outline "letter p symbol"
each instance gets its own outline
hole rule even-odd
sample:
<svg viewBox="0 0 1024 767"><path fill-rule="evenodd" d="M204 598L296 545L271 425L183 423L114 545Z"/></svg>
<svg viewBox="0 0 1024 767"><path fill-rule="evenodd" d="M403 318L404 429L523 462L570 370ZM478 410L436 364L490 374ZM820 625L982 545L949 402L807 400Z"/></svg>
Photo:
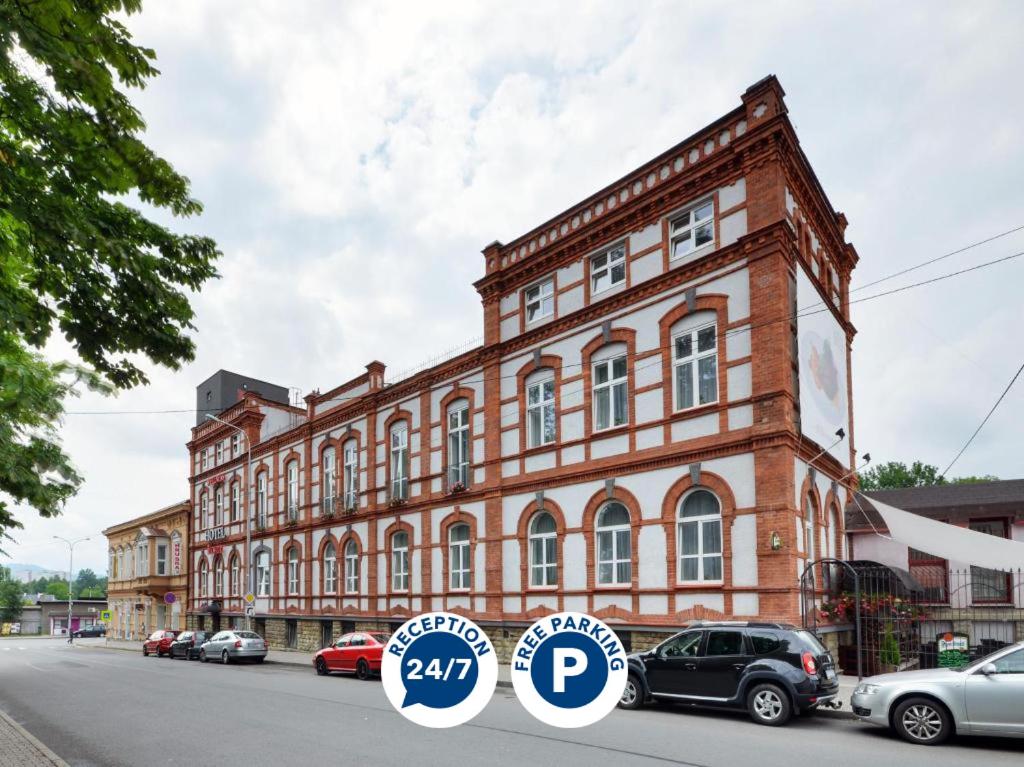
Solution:
<svg viewBox="0 0 1024 767"><path fill-rule="evenodd" d="M587 656L582 650L575 648L555 648L553 652L553 692L558 693L565 693L565 681L567 677L580 676L587 668Z"/></svg>

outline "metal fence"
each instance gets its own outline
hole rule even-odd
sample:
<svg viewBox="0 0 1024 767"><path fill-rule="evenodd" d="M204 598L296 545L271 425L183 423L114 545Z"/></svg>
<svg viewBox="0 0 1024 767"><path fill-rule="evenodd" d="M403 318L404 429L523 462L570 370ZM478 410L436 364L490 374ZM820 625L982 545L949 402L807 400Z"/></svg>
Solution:
<svg viewBox="0 0 1024 767"><path fill-rule="evenodd" d="M975 567L955 571L931 563L920 567L912 561L910 572L873 562L822 560L808 565L801 578L801 604L805 627L815 631L841 629L838 662L845 671L864 676L888 672L948 665L961 665L1015 641L1024 640L1024 570L1007 572Z"/></svg>

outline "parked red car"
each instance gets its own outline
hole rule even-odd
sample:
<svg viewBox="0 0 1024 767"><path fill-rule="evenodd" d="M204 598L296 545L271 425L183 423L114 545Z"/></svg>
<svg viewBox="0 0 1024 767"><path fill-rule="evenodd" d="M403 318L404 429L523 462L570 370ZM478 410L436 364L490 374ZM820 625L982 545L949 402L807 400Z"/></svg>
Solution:
<svg viewBox="0 0 1024 767"><path fill-rule="evenodd" d="M373 632L356 632L341 636L332 646L317 651L313 661L317 674L326 675L334 671L353 672L360 679L367 679L371 676L380 672L383 651L389 638L389 634Z"/></svg>
<svg viewBox="0 0 1024 767"><path fill-rule="evenodd" d="M152 633L143 645L143 655L147 657L150 653L154 653L159 657L169 654L171 644L179 632L167 630L159 630Z"/></svg>

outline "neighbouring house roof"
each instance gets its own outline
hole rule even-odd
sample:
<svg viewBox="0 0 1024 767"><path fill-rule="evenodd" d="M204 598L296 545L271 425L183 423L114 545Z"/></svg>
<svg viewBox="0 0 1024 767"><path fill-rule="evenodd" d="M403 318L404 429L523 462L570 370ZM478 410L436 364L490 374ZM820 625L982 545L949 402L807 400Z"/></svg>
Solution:
<svg viewBox="0 0 1024 767"><path fill-rule="evenodd" d="M852 532L884 529L885 525L870 499L875 498L884 503L902 510L928 518L955 523L986 517L1010 517L1016 521L1024 521L1024 478L965 484L954 484L875 491L865 494L859 494L847 506L845 512L846 530Z"/></svg>

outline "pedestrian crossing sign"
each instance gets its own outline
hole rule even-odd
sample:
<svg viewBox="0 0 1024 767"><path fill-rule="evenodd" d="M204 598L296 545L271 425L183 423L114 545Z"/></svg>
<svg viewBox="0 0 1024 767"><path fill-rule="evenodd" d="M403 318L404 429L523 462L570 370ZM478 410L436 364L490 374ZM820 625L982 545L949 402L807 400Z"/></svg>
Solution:
<svg viewBox="0 0 1024 767"><path fill-rule="evenodd" d="M104 622L109 622L111 619L111 610L104 610L100 612L100 620Z"/></svg>

